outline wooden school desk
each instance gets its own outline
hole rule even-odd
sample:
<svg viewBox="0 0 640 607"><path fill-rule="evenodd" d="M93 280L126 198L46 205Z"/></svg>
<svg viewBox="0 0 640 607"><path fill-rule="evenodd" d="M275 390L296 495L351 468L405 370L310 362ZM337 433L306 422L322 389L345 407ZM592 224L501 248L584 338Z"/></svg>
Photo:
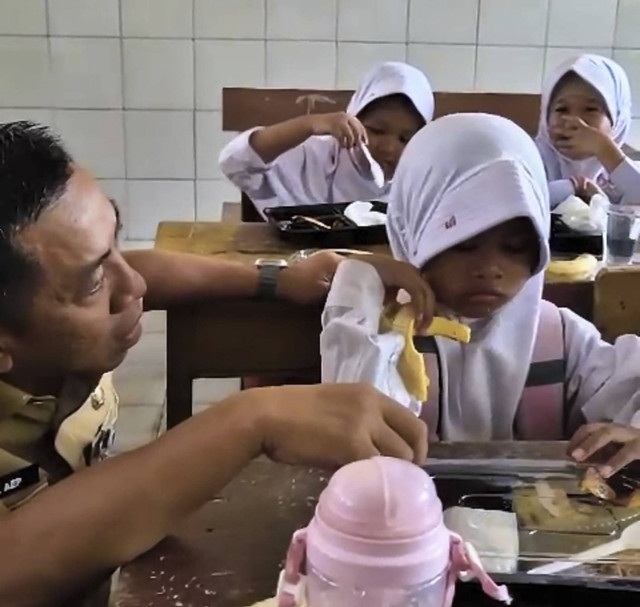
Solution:
<svg viewBox="0 0 640 607"><path fill-rule="evenodd" d="M320 368L319 339L322 304L303 306L281 301L261 302L249 299L212 301L172 308L167 311L167 426L171 427L192 415L192 381L198 378L215 378L257 375L306 373ZM263 223L210 223L164 222L159 225L155 246L160 249L212 255L252 264L259 257L287 257L299 249L279 240L271 227ZM591 282L548 284L545 290L545 297L560 306L569 307L588 319L592 316L593 286ZM367 248L379 253L389 253L386 244Z"/></svg>
<svg viewBox="0 0 640 607"><path fill-rule="evenodd" d="M280 567L293 532L309 522L319 494L328 480L328 474L319 471L273 464L264 458L254 462L215 499L179 527L174 534L122 569L117 586L115 601L116 607L160 607L181 605L185 607L244 607L273 596ZM564 607L568 604L584 607L638 607L640 597L637 593L540 586L509 586L517 607ZM496 455L482 453L485 458L503 457L502 451L515 452L513 456L542 459L562 457L566 445L562 443L492 443L485 446ZM458 584L454 607L495 607L499 604L483 596L475 584ZM472 457L477 451L478 445L436 445L431 448L431 457Z"/></svg>

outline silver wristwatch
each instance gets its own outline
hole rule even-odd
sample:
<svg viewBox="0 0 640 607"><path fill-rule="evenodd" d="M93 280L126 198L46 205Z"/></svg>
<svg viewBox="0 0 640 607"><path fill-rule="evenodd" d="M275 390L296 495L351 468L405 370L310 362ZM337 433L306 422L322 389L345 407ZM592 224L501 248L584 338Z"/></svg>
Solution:
<svg viewBox="0 0 640 607"><path fill-rule="evenodd" d="M256 298L262 300L271 300L276 298L278 277L281 271L288 267L288 262L283 259L256 259L255 264L259 272L259 277L258 288L256 294Z"/></svg>

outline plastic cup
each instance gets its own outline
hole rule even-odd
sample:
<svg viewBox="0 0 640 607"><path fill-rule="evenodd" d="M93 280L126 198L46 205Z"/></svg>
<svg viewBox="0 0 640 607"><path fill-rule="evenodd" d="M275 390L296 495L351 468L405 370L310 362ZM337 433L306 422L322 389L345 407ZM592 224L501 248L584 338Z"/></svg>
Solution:
<svg viewBox="0 0 640 607"><path fill-rule="evenodd" d="M607 211L607 219L603 237L603 261L606 266L614 266L629 265L632 260L640 234L640 207L618 206L612 206Z"/></svg>

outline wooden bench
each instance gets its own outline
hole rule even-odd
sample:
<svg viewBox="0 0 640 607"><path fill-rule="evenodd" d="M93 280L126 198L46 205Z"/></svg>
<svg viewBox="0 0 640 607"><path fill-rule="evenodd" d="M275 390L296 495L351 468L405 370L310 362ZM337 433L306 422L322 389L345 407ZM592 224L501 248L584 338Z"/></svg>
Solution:
<svg viewBox="0 0 640 607"><path fill-rule="evenodd" d="M281 89L223 88L222 123L224 131L242 131L258 126L268 126L294 117L312 113L326 113L345 110L354 91L347 90ZM540 95L531 94L481 93L455 93L435 92L435 117L462 112L482 112L500 115L513 120L533 136L537 129L540 107ZM241 205L241 221L263 221L250 198L242 192Z"/></svg>

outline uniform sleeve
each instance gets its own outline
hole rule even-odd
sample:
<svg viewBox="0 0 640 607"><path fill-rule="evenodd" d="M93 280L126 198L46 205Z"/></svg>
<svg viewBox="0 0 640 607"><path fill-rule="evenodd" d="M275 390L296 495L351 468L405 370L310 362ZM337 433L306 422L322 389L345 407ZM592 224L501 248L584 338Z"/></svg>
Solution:
<svg viewBox="0 0 640 607"><path fill-rule="evenodd" d="M322 383L367 383L419 415L421 404L408 393L397 369L398 359L404 348L404 337L396 333L379 334L379 326L385 295L384 287L375 269L365 262L350 259L342 262L336 272L323 314L320 344L322 364Z"/></svg>
<svg viewBox="0 0 640 607"><path fill-rule="evenodd" d="M568 179L561 179L548 182L548 186L550 199L550 208L553 209L570 196L571 196L575 193L573 183Z"/></svg>
<svg viewBox="0 0 640 607"><path fill-rule="evenodd" d="M634 425L640 428L640 338L634 335L623 335L612 344L605 342L596 328L589 322L567 309L561 309L565 335L566 377L567 402L570 407L569 429L572 433L580 424L603 421Z"/></svg>
<svg viewBox="0 0 640 607"><path fill-rule="evenodd" d="M640 165L627 157L609 176L610 180L623 195L620 202L623 204L629 204L640 205Z"/></svg>
<svg viewBox="0 0 640 607"><path fill-rule="evenodd" d="M252 199L259 210L272 206L287 206L309 204L325 201L330 202L329 195L334 168L336 161L337 145L333 137L311 137L300 145L282 154L272 162L266 164L250 145L250 137L258 129L253 129L237 135L222 151L219 158L220 167L225 176Z"/></svg>

